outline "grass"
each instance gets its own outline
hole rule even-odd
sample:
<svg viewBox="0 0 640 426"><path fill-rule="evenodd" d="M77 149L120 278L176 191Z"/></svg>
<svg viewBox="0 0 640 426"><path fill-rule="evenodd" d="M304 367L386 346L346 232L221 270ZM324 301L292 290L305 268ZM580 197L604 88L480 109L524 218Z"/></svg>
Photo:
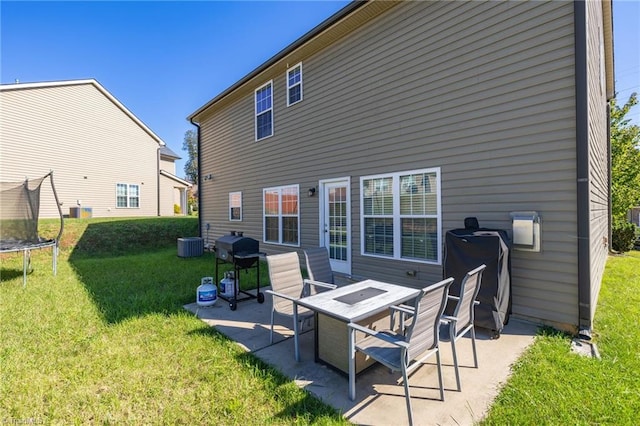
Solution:
<svg viewBox="0 0 640 426"><path fill-rule="evenodd" d="M496 400L483 424L490 425L519 424L590 424L637 425L640 411L640 329L637 322L640 317L640 251L635 251L623 256L611 256L607 264L598 303L594 327L596 331L595 341L601 356L600 360L582 357L570 352L571 336L549 329L543 329L533 345L514 366L514 373Z"/></svg>
<svg viewBox="0 0 640 426"><path fill-rule="evenodd" d="M183 259L176 256L176 237L195 235L196 219L170 219L100 220L67 220L56 278L51 275L51 250L33 251L34 272L28 277L27 288L22 287L22 255L3 255L0 315L2 326L0 420L13 423L28 421L49 424L305 424L346 424L339 414L251 355L183 309L182 305L195 301L195 292L201 277L213 275L213 256L208 253L204 257ZM44 234L55 227L54 223L46 223L41 227Z"/></svg>
<svg viewBox="0 0 640 426"><path fill-rule="evenodd" d="M32 252L33 273L29 275L26 289L22 287L22 256L15 254L1 256L0 317L2 344L0 348L0 419L7 423L88 424L215 424L233 425L346 424L339 414L210 327L181 308L184 304L193 302L201 277L213 275L214 255L183 259L176 256L176 238L197 235L197 219L189 218L115 219L66 220L57 276L51 274L51 249ZM570 352L571 336L549 329L542 329L536 341L514 367L514 373L501 392L483 424L492 425L519 424L636 424L640 406L640 328L636 325L640 314L640 251L612 257L608 261L596 316L595 329L601 360L582 358ZM57 223L44 220L40 233L55 235ZM261 267L261 282L267 284L266 267ZM242 274L245 284L256 278Z"/></svg>

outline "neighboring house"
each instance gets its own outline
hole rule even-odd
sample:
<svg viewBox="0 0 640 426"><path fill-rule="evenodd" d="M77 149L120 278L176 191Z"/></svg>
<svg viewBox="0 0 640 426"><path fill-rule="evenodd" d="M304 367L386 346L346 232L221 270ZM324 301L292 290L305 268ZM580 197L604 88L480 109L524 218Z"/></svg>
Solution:
<svg viewBox="0 0 640 426"><path fill-rule="evenodd" d="M608 100L614 96L611 1L567 2L476 1L380 2L353 2L187 117L199 127L200 212L201 233L210 225L212 238L236 229L261 241L260 250L271 254L321 245L328 247L335 271L413 286L424 286L443 278L443 239L447 230L463 227L464 217L476 216L482 227L512 230L512 212L535 211L541 216L540 251L512 250L513 315L590 335L608 249L609 215Z"/></svg>
<svg viewBox="0 0 640 426"><path fill-rule="evenodd" d="M175 176L175 160L180 158L165 146L164 142L101 85L95 79L0 85L0 179L4 181L21 180L40 177L52 170L57 191L64 214L78 213L78 207L90 209L93 217L174 216L174 204L179 204L182 214L186 213L186 190L191 184ZM58 214L51 192L44 189L40 217L52 217Z"/></svg>
<svg viewBox="0 0 640 426"><path fill-rule="evenodd" d="M160 166L159 170L160 176L160 216L170 216L176 214L188 214L188 207L187 196L191 183L175 175L175 161L181 158L165 145L160 148Z"/></svg>

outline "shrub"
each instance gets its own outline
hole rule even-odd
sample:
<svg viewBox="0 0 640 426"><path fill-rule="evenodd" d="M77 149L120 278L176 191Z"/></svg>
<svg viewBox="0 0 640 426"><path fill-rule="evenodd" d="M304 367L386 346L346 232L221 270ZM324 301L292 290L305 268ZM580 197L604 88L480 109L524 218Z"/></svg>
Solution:
<svg viewBox="0 0 640 426"><path fill-rule="evenodd" d="M174 204L174 214L181 214L181 209L179 205L178 204Z"/></svg>
<svg viewBox="0 0 640 426"><path fill-rule="evenodd" d="M632 223L620 220L614 221L612 229L612 246L613 250L623 253L633 249L636 238L636 226Z"/></svg>

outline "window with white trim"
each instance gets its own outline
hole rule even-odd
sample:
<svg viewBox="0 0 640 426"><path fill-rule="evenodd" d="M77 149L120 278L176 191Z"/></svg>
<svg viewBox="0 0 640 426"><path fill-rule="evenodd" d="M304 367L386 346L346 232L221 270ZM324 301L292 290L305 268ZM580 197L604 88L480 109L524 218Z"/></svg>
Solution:
<svg viewBox="0 0 640 426"><path fill-rule="evenodd" d="M256 141L269 137L273 135L273 104L272 81L269 82L255 90L255 137Z"/></svg>
<svg viewBox="0 0 640 426"><path fill-rule="evenodd" d="M440 264L441 226L440 168L433 168L374 176L362 177L360 182L361 198L361 249L362 255Z"/></svg>
<svg viewBox="0 0 640 426"><path fill-rule="evenodd" d="M290 106L301 101L303 98L302 68L302 63L300 63L287 70L287 106Z"/></svg>
<svg viewBox="0 0 640 426"><path fill-rule="evenodd" d="M138 184L132 184L116 183L116 208L140 208L140 189Z"/></svg>
<svg viewBox="0 0 640 426"><path fill-rule="evenodd" d="M229 221L242 221L242 192L230 192L229 195Z"/></svg>
<svg viewBox="0 0 640 426"><path fill-rule="evenodd" d="M263 189L263 214L264 218L263 227L263 238L265 242L278 244L299 246L299 185L286 186L267 188Z"/></svg>

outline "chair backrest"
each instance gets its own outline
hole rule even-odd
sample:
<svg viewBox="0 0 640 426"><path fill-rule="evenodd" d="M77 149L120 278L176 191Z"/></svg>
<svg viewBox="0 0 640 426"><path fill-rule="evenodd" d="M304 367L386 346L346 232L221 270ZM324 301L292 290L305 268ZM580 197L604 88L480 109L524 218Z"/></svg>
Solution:
<svg viewBox="0 0 640 426"><path fill-rule="evenodd" d="M474 304L478 294L482 280L482 274L486 267L484 264L468 272L463 279L460 289L460 297L453 314L453 316L459 319L455 322L456 329L454 334L457 334L457 331L465 329L468 325L472 324L474 320L475 305Z"/></svg>
<svg viewBox="0 0 640 426"><path fill-rule="evenodd" d="M316 247L312 248L306 249L304 251L306 262L307 271L311 280L334 284L334 276L331 268L330 261L327 249L324 247Z"/></svg>
<svg viewBox="0 0 640 426"><path fill-rule="evenodd" d="M296 252L283 253L285 254L271 255L266 257L268 265L270 282L273 291L283 294L296 299L301 298L303 287L303 279L300 268L299 258ZM278 297L273 297L275 311L279 311L283 310L285 306L290 306L291 302L285 299Z"/></svg>
<svg viewBox="0 0 640 426"><path fill-rule="evenodd" d="M415 303L415 312L414 319L406 334L406 340L409 344L409 348L407 353L408 361L412 359L428 350L435 348L438 345L440 320L446 305L449 289L454 280L453 278L449 278L422 289L421 295L416 298Z"/></svg>

